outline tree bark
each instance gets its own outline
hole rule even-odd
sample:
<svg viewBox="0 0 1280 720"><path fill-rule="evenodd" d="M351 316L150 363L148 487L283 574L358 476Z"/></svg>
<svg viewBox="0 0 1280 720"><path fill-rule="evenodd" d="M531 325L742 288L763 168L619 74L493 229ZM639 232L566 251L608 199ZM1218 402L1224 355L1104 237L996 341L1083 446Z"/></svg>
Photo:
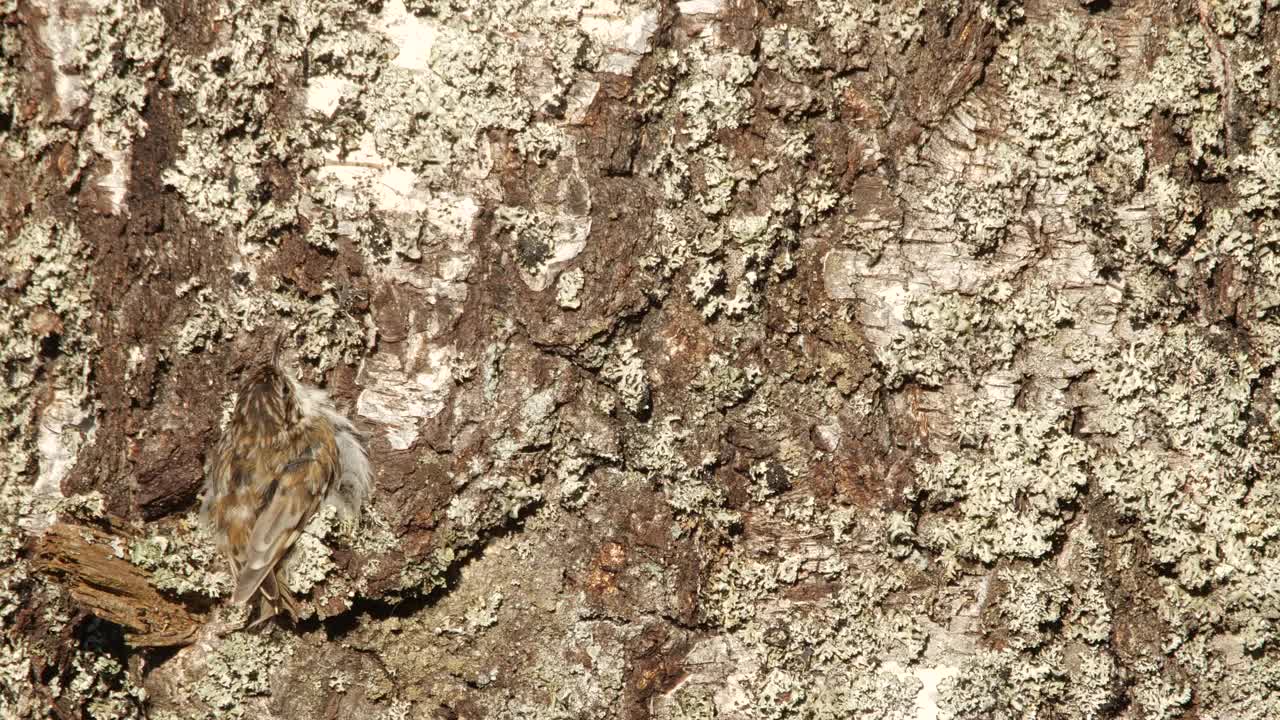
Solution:
<svg viewBox="0 0 1280 720"><path fill-rule="evenodd" d="M0 522L0 717L131 718L1268 718L1280 715L1280 457L1274 377L1280 350L1280 14L1275 0L535 0L259 0L0 0L0 220L3 236ZM204 457L220 433L238 383L285 332L289 370L327 389L367 436L377 487L357 527L321 513L292 553L289 577L304 607L300 622L236 632L227 570L197 518Z"/></svg>

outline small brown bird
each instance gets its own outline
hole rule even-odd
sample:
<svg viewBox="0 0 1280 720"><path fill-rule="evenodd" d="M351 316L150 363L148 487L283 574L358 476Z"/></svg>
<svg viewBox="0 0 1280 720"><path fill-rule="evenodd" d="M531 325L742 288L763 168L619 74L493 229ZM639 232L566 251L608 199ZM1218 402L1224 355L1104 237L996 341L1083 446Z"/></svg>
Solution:
<svg viewBox="0 0 1280 720"><path fill-rule="evenodd" d="M231 561L235 584L232 601L241 604L258 597L258 618L249 624L250 628L285 610L296 622L298 606L287 585L282 562L323 501L336 506L341 514L351 518L358 514L370 489L371 472L362 437L349 420L337 412L325 391L298 383L280 367L277 357L250 373L240 389L233 416L205 466L205 491L201 512L213 532L221 552Z"/></svg>

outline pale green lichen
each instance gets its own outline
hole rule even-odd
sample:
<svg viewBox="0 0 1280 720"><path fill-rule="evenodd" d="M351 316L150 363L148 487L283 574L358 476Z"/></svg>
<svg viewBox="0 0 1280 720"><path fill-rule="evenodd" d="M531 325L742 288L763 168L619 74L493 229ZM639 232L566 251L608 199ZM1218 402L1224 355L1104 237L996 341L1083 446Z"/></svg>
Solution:
<svg viewBox="0 0 1280 720"><path fill-rule="evenodd" d="M368 559L364 566L364 572L358 582L358 589L364 589L365 578L376 573L381 566L383 560L400 547L400 539L391 531L389 521L371 504L362 511L359 526L353 530L350 541L352 549Z"/></svg>
<svg viewBox="0 0 1280 720"><path fill-rule="evenodd" d="M700 42L681 53L673 68L675 76L681 80L673 100L683 121L682 133L687 142L683 144L683 149L690 150L702 147L710 142L714 133L739 127L746 123L753 104L752 98L746 87L754 77L757 69L755 61L747 56L712 49L708 43Z"/></svg>
<svg viewBox="0 0 1280 720"><path fill-rule="evenodd" d="M353 680L351 673L346 671L338 670L331 674L327 684L329 688L340 694L345 694L351 687Z"/></svg>
<svg viewBox="0 0 1280 720"><path fill-rule="evenodd" d="M340 297L344 291L335 284L326 281L322 288L324 294L317 298L305 299L298 294L279 286L271 297L270 304L277 316L287 318L294 326L293 334L299 356L315 363L318 369L323 371L340 364L351 365L367 350L371 343L370 332L363 322L348 312L348 303Z"/></svg>
<svg viewBox="0 0 1280 720"><path fill-rule="evenodd" d="M427 593L445 584L448 571L460 554L451 547L444 547L435 551L427 558L415 561L401 570L398 581L398 589L405 591ZM466 547L466 541L459 541L458 546Z"/></svg>
<svg viewBox="0 0 1280 720"><path fill-rule="evenodd" d="M559 499L560 504L568 509L578 509L584 507L591 498L596 488L594 481L589 477L586 471L591 467L591 460L578 454L559 463L556 472L560 482Z"/></svg>
<svg viewBox="0 0 1280 720"><path fill-rule="evenodd" d="M638 432L625 440L624 454L630 467L662 483L667 502L677 512L722 531L735 526L740 520L739 514L727 509L724 488L714 481L711 471L714 465L714 457L705 455L692 462L683 455L688 430L682 429L677 416L668 415L654 420L651 427L644 432ZM625 476L630 480L633 476L629 474Z"/></svg>
<svg viewBox="0 0 1280 720"><path fill-rule="evenodd" d="M950 293L921 297L910 301L905 309L906 333L896 336L880 356L888 385L894 388L909 378L931 387L936 387L957 376L980 377L992 371L1007 369L1017 353L1029 342L1054 337L1060 327L1071 322L1074 314L1065 297L1048 286L1034 283L1015 290L1011 284L1000 282L986 287L973 296Z"/></svg>
<svg viewBox="0 0 1280 720"><path fill-rule="evenodd" d="M23 642L0 641L0 681L6 688L20 688L30 684L30 661L29 650ZM0 693L0 712L6 717L35 717L38 710L38 701L29 694L13 696L7 693Z"/></svg>
<svg viewBox="0 0 1280 720"><path fill-rule="evenodd" d="M504 595L500 592L492 592L467 610L464 619L465 623L464 632L471 635L495 625L498 620L498 611L504 602Z"/></svg>
<svg viewBox="0 0 1280 720"><path fill-rule="evenodd" d="M18 689L29 686L31 675L30 649L26 641L12 632L17 611L30 601L29 592L23 592L23 586L31 580L26 562L16 562L19 536L14 526L8 529L0 528L0 567L6 568L0 575L0 687ZM37 718L41 701L31 693L11 692L0 692L0 716L17 718ZM0 497L0 510L12 510L8 498Z"/></svg>
<svg viewBox="0 0 1280 720"><path fill-rule="evenodd" d="M1041 558L1053 549L1053 538L1063 526L1065 508L1076 501L1086 484L1095 451L1070 432L1070 415L1063 410L1031 411L976 402L958 409L956 432L962 442L958 449L943 453L936 463L921 463L916 493L926 494L927 508L936 511L919 519L916 530L917 542L935 552L990 563L1001 557Z"/></svg>
<svg viewBox="0 0 1280 720"><path fill-rule="evenodd" d="M526 208L505 206L495 210L495 222L499 232L508 236L510 245L518 263L531 274L537 274L543 271L555 253L558 245L557 238L562 234L557 232L556 219Z"/></svg>
<svg viewBox="0 0 1280 720"><path fill-rule="evenodd" d="M51 509L56 514L92 522L102 520L105 516L106 499L100 491L96 490L85 493L68 496L54 496ZM33 502L38 508L49 499L45 498L33 498Z"/></svg>
<svg viewBox="0 0 1280 720"><path fill-rule="evenodd" d="M1027 183L1028 168L1019 160L1003 157L995 167L983 166L976 181L958 182L949 177L937 177L922 200L924 208L938 216L965 243L971 247L974 255L988 254L1001 246L1009 237L1009 226L1021 213L1025 195L1029 189Z"/></svg>
<svg viewBox="0 0 1280 720"><path fill-rule="evenodd" d="M869 33L874 30L879 16L879 4L867 2L850 3L845 0L814 0L812 19L816 26L827 34L836 49L842 54L853 56L851 60L855 67L866 67L867 58L856 54L861 52L867 43Z"/></svg>
<svg viewBox="0 0 1280 720"><path fill-rule="evenodd" d="M88 15L88 24L78 51L77 66L89 92L89 107L95 120L86 136L97 151L128 148L135 138L146 134L147 126L142 117L151 81L164 51L165 23L160 8L142 8L135 2L121 2L108 5ZM81 156L82 167L92 161L92 156ZM121 72L121 66L129 67L129 72ZM88 147L81 154L88 155Z"/></svg>
<svg viewBox="0 0 1280 720"><path fill-rule="evenodd" d="M452 521L461 525L474 525L480 517L482 499L477 497L453 497L445 511L445 516Z"/></svg>
<svg viewBox="0 0 1280 720"><path fill-rule="evenodd" d="M17 103L21 89L19 72L17 67L18 59L24 56L24 39L15 26L0 28L0 65L4 70L0 75L0 113L11 118L19 117ZM0 141L0 146L9 157L18 144L9 132ZM6 0L0 6L0 14L7 14L17 11L16 0Z"/></svg>
<svg viewBox="0 0 1280 720"><path fill-rule="evenodd" d="M1173 29L1162 54L1158 57L1150 74L1120 100L1125 106L1143 115L1152 111L1169 113L1174 120L1173 129L1188 140L1192 157L1216 169L1223 159L1223 125L1221 88L1215 87L1211 53L1212 41L1206 37L1201 26L1197 24Z"/></svg>
<svg viewBox="0 0 1280 720"><path fill-rule="evenodd" d="M1260 470L1276 462L1251 444L1247 416L1252 394L1251 381L1256 372L1240 354L1223 352L1198 334L1179 329L1167 334L1154 329L1139 334L1128 348L1117 353L1100 371L1099 384L1108 397L1108 412L1098 420L1100 427L1122 451L1097 465L1098 485L1124 514L1139 520L1150 538L1155 563L1173 568L1188 591L1201 588L1255 568L1253 541L1274 506L1270 492L1250 494L1249 483L1260 480ZM1172 500L1183 495L1198 498L1194 504Z"/></svg>
<svg viewBox="0 0 1280 720"><path fill-rule="evenodd" d="M763 32L760 44L764 67L780 72L787 79L794 82L803 82L806 73L818 69L821 65L820 55L812 33L803 28L786 25L778 25L767 29Z"/></svg>
<svg viewBox="0 0 1280 720"><path fill-rule="evenodd" d="M951 572L961 572L951 553L985 562L1029 558L996 573L1005 583L984 618L1007 637L1011 649L968 664L943 686L942 717L1022 716L1029 708L1058 707L1071 717L1100 717L1125 700L1145 717L1179 717L1192 706L1228 717L1246 711L1237 688L1259 686L1267 670L1236 657L1274 644L1274 584L1268 581L1276 502L1271 430L1262 423L1276 336L1268 312L1275 304L1274 217L1277 211L1268 126L1253 127L1248 150L1234 155L1228 146L1230 110L1217 84L1213 41L1195 24L1176 29L1160 42L1153 69L1127 93L1114 93L1121 53L1096 23L1064 14L1045 26L1015 32L999 54L1016 62L997 70L1015 98L1013 144L1035 162L995 151L998 160L1020 169L997 185L1034 207L1079 206L1083 223L1067 229L1087 242L1097 267L1124 277L1123 306L1114 333L1075 338L1075 328L1100 319L1069 303L1047 312L1022 308L1001 318L1002 309L953 294L911 302L904 334L881 359L891 378L908 377L932 386L990 378L997 372L1037 372L1026 358L1059 351L1088 376L1078 411L1046 412L1037 400L1014 406L964 400L939 461L919 467L919 517L911 516L914 533L897 526L891 540L926 547ZM1165 634L1123 664L1106 648L1114 639L1113 614L1099 576L1105 572L1155 572L1160 592L1152 611L1166 624ZM961 241L986 233L997 249L1017 234L1000 212L935 183L935 194L909 198L961 223L953 234ZM1134 524L1132 533L1111 529L1104 554L1097 540L1070 524L1085 489ZM1173 164L1146 168L1144 131L1153 113L1163 113L1189 150ZM1198 186L1178 173L1183 162L1201 162L1210 176L1230 171L1234 202L1205 211ZM1152 222L1085 211L1090 205L1120 207L1135 201L1146 207ZM1219 331L1211 314L1219 310L1240 321L1243 333ZM984 421L974 426L972 408L986 406L1013 434ZM1209 277L1223 295L1207 301L1194 294ZM1028 331L1017 326L1020 315L1052 319ZM1191 304L1210 320L1201 327L1185 322ZM1016 518L995 505L965 507L1004 497ZM1032 389L1041 378L1014 376L1017 383ZM1127 695L1117 685L1141 676ZM1054 556L1059 568L1034 560ZM961 467L991 469L973 476ZM1050 389L1049 406L1063 402ZM974 220L958 217L962 205Z"/></svg>
<svg viewBox="0 0 1280 720"><path fill-rule="evenodd" d="M146 717L143 707L148 695L143 688L135 684L116 653L112 630L98 620L89 620L76 647L67 650L66 676L55 675L43 688L45 694L22 692L32 688L30 653L34 650L12 630L12 608L0 607L0 641L0 712L5 718L24 719L46 718L50 709L49 701L53 700L67 706L83 708L91 717L106 720L139 720ZM28 586L22 602L53 602L44 589L32 593ZM62 620L50 612L46 617L50 630L56 633L62 630ZM7 585L15 580L12 568L0 581ZM0 592L0 603L5 599Z"/></svg>
<svg viewBox="0 0 1280 720"><path fill-rule="evenodd" d="M294 72L307 49L307 36L319 29L322 13L284 10L282 6L243 5L229 17L228 36L206 55L177 54L169 70L177 96L190 108L181 141L185 151L164 174L164 181L180 193L190 214L230 238L241 251L251 250L247 243L260 243L298 221L297 197L276 198L277 189L265 176L264 169L270 162L283 163L306 155L306 137L292 136L270 120L270 95L281 80Z"/></svg>
<svg viewBox="0 0 1280 720"><path fill-rule="evenodd" d="M1193 699L1192 687L1187 683L1174 680L1167 676L1159 673L1159 665L1152 661L1139 663L1135 670L1139 678L1133 697L1143 711L1144 720L1172 720L1183 716Z"/></svg>
<svg viewBox="0 0 1280 720"><path fill-rule="evenodd" d="M1125 318L1111 331L1063 340L1085 318L1048 279L986 284L969 295L944 291L910 301L905 331L880 358L890 390L912 381L931 389L981 387L994 373L1017 372L1014 383L1033 390L1016 402L961 399L954 427L941 426L939 462L918 464L901 513L823 506L806 490L807 447L786 430L791 410L823 396L822 423L846 410L864 421L877 401L843 388L811 395L728 356L752 340L769 282L791 270L788 251L829 217L850 210L828 167L779 180L777 165L744 156L722 137L761 117L752 85L767 80L751 56L716 48L712 33L655 62L654 74L633 95L646 118L672 121L648 169L668 204L657 217L652 298L682 287L713 333L738 323L692 383L690 407L633 425L606 476L610 491L657 484L677 514L679 538L734 528L742 516L728 509L719 456L704 439L726 415L778 446L745 463L752 527L708 567L698 603L740 672L723 695L741 694L743 716L916 717L917 672L932 638L947 636L923 619L953 614L951 602L996 563L997 591L982 618L1012 649L978 652L942 684L941 717L1104 716L1122 703L1149 717L1176 717L1196 707L1247 718L1248 700L1271 697L1277 672L1265 653L1276 644L1273 462L1266 446L1280 411L1263 403L1280 336L1266 315L1276 303L1274 160L1265 134L1225 165L1210 40L1191 24L1160 41L1152 74L1125 93L1116 93L1121 54L1103 28L1080 12L1015 27L989 69L990 83L1007 87L1012 118L988 166L962 177L935 177L902 194L911 209L925 208L983 262L1018 238L1024 217L1050 207L1073 219L1098 265L1124 276ZM549 162L567 149L550 122L529 123L564 98L574 70L592 62L569 9L561 16L541 3L472 12L465 2L421 3L436 41L427 73L384 67L395 50L373 40L363 13L341 31L301 21L299 35L281 37L281 57L296 60L302 39L339 75L370 80L338 107L333 129L310 126L325 143L369 117L378 150L438 185L490 173L486 131L500 127L531 163ZM429 591L494 526L537 501L536 480L510 466L525 450L552 447L561 506L593 512L592 453L565 445L550 393L519 398L511 407L513 428L459 476L435 554L404 569L402 587ZM869 31L887 33L893 48L912 48L928 21L953 19L959 3L818 3L814 31L790 24L764 28L759 62L786 77L817 77L828 42L843 54L860 52ZM1100 577L1133 540L1109 535L1105 549L1075 521L1086 497L1114 505L1155 560L1168 629L1148 658L1125 670L1110 650L1112 615ZM231 180L262 191L261 168L301 148L256 125L207 171L193 159L173 180L198 217L252 245L307 213L254 201L242 208L216 185ZM576 624L573 639L595 666L565 671L561 646L540 671L546 703L508 697L498 717L575 717L622 692L628 624L609 620L614 646ZM306 355L324 366L353 358L364 338L331 289L315 318L285 301L312 302L277 287L271 305L241 298L195 316L185 352L281 313L305 323ZM326 197L307 240L333 250L339 236L354 237L367 258L420 260L418 218L378 225L372 195L353 200L352 218L324 217L340 201ZM1188 309L1170 288L1189 286L1199 272L1249 271L1257 297L1233 298L1257 355L1247 356L1235 337L1173 325ZM1146 118L1164 112L1211 169L1231 168L1241 204L1200 215L1200 191L1171 164L1148 169ZM626 339L583 353L628 411L648 415L661 363ZM545 237L545 211L499 205L512 251L546 266ZM233 20L231 74L254 86L239 64L271 59L235 53L285 24L266 12ZM786 98L780 113L796 124L781 143L785 157L809 159L811 135L799 111L818 113L825 99ZM719 697L692 682L679 687L662 717L715 717ZM1067 379L1053 377L1046 404L1027 356L1057 350L1086 370ZM1212 24L1223 35L1256 33L1249 2L1217 3ZM877 254L900 236L901 224L882 219L851 241ZM375 522L359 530L356 547L377 556L397 548L389 526ZM1251 655L1230 671L1206 638L1236 633ZM977 16L1005 33L1021 3L985 2ZM1152 222L1117 223L1092 207L1148 207ZM796 601L787 592L818 578L833 585L832 595ZM548 82L522 86L532 58L549 58ZM1168 671L1175 663L1202 673L1197 691ZM217 147L197 127L183 145L201 152ZM1084 388L1074 410L1056 393L1070 381ZM497 613L483 604L468 625L476 635ZM502 384L497 369L483 368L486 399ZM912 573L940 571L941 582L907 584ZM773 536L767 549L746 547L762 527ZM234 682L254 692L266 689L252 674ZM397 700L386 716L409 716L412 704ZM829 534L843 556L818 546ZM212 64L185 79L211 77Z"/></svg>
<svg viewBox="0 0 1280 720"><path fill-rule="evenodd" d="M220 597L231 592L232 584L225 561L214 549L214 543L201 521L188 514L174 525L163 525L156 533L129 543L128 552L129 562L151 572L151 581L158 588L177 593L203 594L208 597Z"/></svg>
<svg viewBox="0 0 1280 720"><path fill-rule="evenodd" d="M731 365L728 358L718 353L713 353L691 383L691 389L707 399L707 412L724 411L737 405L747 399L760 383L763 374L759 368L752 366L742 368Z"/></svg>
<svg viewBox="0 0 1280 720"><path fill-rule="evenodd" d="M746 214L733 217L727 223L715 224L711 218L731 208L732 192L726 192L713 208L701 203L696 210L688 205L679 210L661 210L656 217L658 251L641 259L641 265L663 279L669 279L685 268L689 274L686 286L690 300L699 308L704 319L710 320L718 315L740 320L748 317L760 307L768 282L789 273L795 267L789 252L798 239L790 218L797 213L803 226L833 207L834 201L820 189L802 192L801 198L777 197L766 215ZM717 151L713 148L706 153L712 166L716 166Z"/></svg>
<svg viewBox="0 0 1280 720"><path fill-rule="evenodd" d="M767 561L748 556L742 553L736 553L721 564L716 573L709 581L704 589L704 613L719 626L727 630L732 630L754 620L760 608L760 600L780 587L777 568Z"/></svg>
<svg viewBox="0 0 1280 720"><path fill-rule="evenodd" d="M1217 33L1230 37L1240 34L1252 36L1257 34L1261 28L1263 16L1268 9L1274 9L1274 3L1266 0L1224 0L1209 5L1213 26Z"/></svg>
<svg viewBox="0 0 1280 720"><path fill-rule="evenodd" d="M847 673L833 673L825 678L819 689L813 693L809 706L813 708L813 717L817 720L840 720L851 716L871 720L915 720L919 718L916 702L921 683L917 679L886 672L855 671Z"/></svg>
<svg viewBox="0 0 1280 720"><path fill-rule="evenodd" d="M568 310L574 310L581 307L580 293L585 285L585 277L583 271L578 268L561 273L557 285L557 293L556 297L557 303L561 308Z"/></svg>
<svg viewBox="0 0 1280 720"><path fill-rule="evenodd" d="M494 716L503 720L534 718L550 720L571 720L575 718L604 718L613 715L628 674L627 643L639 633L633 628L617 626L610 622L577 619L570 622L563 639L563 644L537 652L537 662L526 674L532 693L523 692L497 705ZM563 648L571 648L589 658L589 664L563 662Z"/></svg>
<svg viewBox="0 0 1280 720"><path fill-rule="evenodd" d="M13 449L30 448L36 433L30 394L36 390L37 369L41 366L42 344L51 341L64 358L61 365L73 368L93 344L89 328L92 310L92 275L81 271L81 263L87 262L88 252L77 227L45 219L25 223L14 237L0 248L0 261L5 265L17 291L16 301L5 303L0 310L0 332L7 340L0 352L0 364L6 375L5 391L0 392L0 434ZM56 384L82 398L88 393L83 379L74 372L59 372ZM29 453L8 453L3 467L5 483L16 480Z"/></svg>
<svg viewBox="0 0 1280 720"><path fill-rule="evenodd" d="M723 712L742 711L745 717L788 717L798 713L825 718L847 717L851 712L878 718L915 718L917 696L923 684L905 667L914 667L921 659L930 636L909 604L899 595L891 607L885 600L904 589L901 567L873 559L886 548L880 541L862 547L866 554L848 563L800 541L785 538L779 547L730 553L700 589L700 605L719 632L707 649L719 644L736 669L717 695L716 707ZM797 603L787 596L798 584L820 577L838 583L833 593ZM678 699L671 709L673 713L681 707ZM880 518L863 516L876 525ZM694 649L689 658L701 657Z"/></svg>
<svg viewBox="0 0 1280 720"><path fill-rule="evenodd" d="M330 7L308 9L250 6L229 15L227 39L205 55L178 54L171 69L175 91L188 113L181 143L186 152L165 171L164 180L180 193L189 214L228 239L238 259L235 270L244 280L258 280L256 265L281 233L303 227L305 211L327 197L322 183L314 197L296 191L286 196L267 170L299 161L308 170L320 164L318 147L330 139L322 130L320 120L304 118L293 123L280 121L270 110L271 95L284 79L292 76L312 44L333 49L334 38L346 34L345 24L355 10ZM318 298L306 297L284 279L271 278L259 283L237 282L229 295L200 287L193 310L175 337L175 349L182 354L198 351L237 334L285 322L292 326L300 355L323 369L352 362L366 348L368 329L348 312L347 290L326 282ZM349 63L353 69L361 66L358 58L377 57L380 51L376 44L359 46L351 36L352 44L325 61ZM332 237L310 232L309 239L332 248ZM323 216L316 226L326 227Z"/></svg>
<svg viewBox="0 0 1280 720"><path fill-rule="evenodd" d="M364 509L359 517L347 517L333 504L324 504L311 518L283 563L288 587L294 594L314 593L317 585L326 583L316 600L322 604L336 598L349 606L353 588L342 577L332 574L337 567L333 557L333 546L351 547L361 552L373 555L386 554L394 545L379 537L387 532L384 520L371 508ZM365 569L370 572L376 569L378 560L374 559Z"/></svg>
<svg viewBox="0 0 1280 720"><path fill-rule="evenodd" d="M720 310L723 300L719 293L725 282L725 271L722 263L718 261L699 258L695 269L691 272L687 286L690 296L694 303L700 307L703 317L709 319Z"/></svg>
<svg viewBox="0 0 1280 720"><path fill-rule="evenodd" d="M1019 566L1015 568L1006 568L996 573L996 578L1006 586L1000 598L998 608L1003 623L1008 632L1011 646L1019 650L1032 650L1040 647L1054 635L1064 616L1069 597L1067 587L1061 579L1047 570L1041 570L1028 566Z"/></svg>
<svg viewBox="0 0 1280 720"><path fill-rule="evenodd" d="M68 685L66 694L88 710L90 717L103 720L127 720L146 717L142 710L146 695L145 690L133 684L122 665L115 659L106 655L91 655L81 652L71 664L76 674Z"/></svg>
<svg viewBox="0 0 1280 720"><path fill-rule="evenodd" d="M702 154L702 188L694 197L698 207L703 214L709 217L715 217L723 214L730 209L735 194L750 181L751 177L735 170L728 150L719 144L706 148Z"/></svg>
<svg viewBox="0 0 1280 720"><path fill-rule="evenodd" d="M625 339L617 345L613 356L602 370L601 375L614 386L627 410L634 415L646 415L651 409L651 389L643 358L630 339Z"/></svg>
<svg viewBox="0 0 1280 720"><path fill-rule="evenodd" d="M31 540L26 530L42 528L58 511L72 512L85 503L101 507L101 493L64 500L56 484L92 431L92 422L75 423L74 416L91 417L87 355L96 347L90 328L92 316L92 275L82 271L89 252L76 226L45 219L30 219L0 247L0 265L7 267L10 300L0 306L0 334L7 339L0 351L0 369L7 378L0 393L0 437L7 451L0 454L0 515L8 519L0 525L0 686L12 690L0 693L0 715L21 719L43 717L47 700L31 692L31 646L14 631L17 611L25 605L39 607L54 600L39 588L20 552ZM115 665L98 664L111 662L101 642L86 642L73 653L78 688L65 690L67 701L99 706L104 718L139 718L136 691ZM50 628L59 628L66 619L51 608L46 615ZM101 678L93 677L91 667L101 668ZM42 408L44 415L37 420L35 409ZM36 402L37 392L48 400Z"/></svg>
<svg viewBox="0 0 1280 720"><path fill-rule="evenodd" d="M924 29L921 20L926 8L926 0L914 0L914 2L897 3L886 9L880 16L880 29L896 40L896 45L899 52L905 50L909 44L920 36ZM954 10L954 0L949 0L949 3Z"/></svg>
<svg viewBox="0 0 1280 720"><path fill-rule="evenodd" d="M174 338L174 350L181 355L209 349L218 343L234 337L237 332L250 332L283 323L288 326L299 358L315 363L320 372L340 364L351 364L367 349L369 332L362 322L347 312L341 289L327 281L322 288L323 294L317 298L306 298L285 284L277 283L268 294L238 288L231 297L218 296L207 288L200 288L194 295L193 309Z"/></svg>
<svg viewBox="0 0 1280 720"><path fill-rule="evenodd" d="M248 709L243 702L248 698L271 695L271 674L283 666L284 661L292 655L292 650L263 636L249 633L230 634L205 657L204 674L192 684L193 695L204 707L197 711L193 708L191 717L212 718L238 718L246 716Z"/></svg>
<svg viewBox="0 0 1280 720"><path fill-rule="evenodd" d="M563 149L570 147L571 140L564 130L557 125L544 122L538 122L530 124L516 135L515 140L518 151L541 166L560 155Z"/></svg>
<svg viewBox="0 0 1280 720"><path fill-rule="evenodd" d="M1139 135L1128 130L1146 108L1123 105L1133 96L1106 92L1107 84L1116 77L1117 59L1114 42L1095 25L1081 21L1079 17L1060 12L1050 23L1028 26L1025 33L1001 47L1000 53L1014 61L1001 66L1002 79L1007 85L1015 132L1011 137L1018 146L1036 160L1032 173L1048 182L1040 191L1047 202L1055 192L1071 191L1069 202L1082 210L1106 197L1121 201L1131 192L1134 180L1141 175L1145 156ZM1045 87L1055 88L1056 92L1044 92Z"/></svg>
<svg viewBox="0 0 1280 720"><path fill-rule="evenodd" d="M92 273L85 272L91 251L74 222L34 215L17 217L17 226L0 243L0 265L5 268L6 301L0 304L0 335L6 339L0 351L0 372L5 378L0 395L0 507L0 585L0 695L0 715L21 720L46 716L49 701L32 687L32 653L41 652L18 633L17 612L22 607L45 608L40 621L57 634L67 621L51 592L33 576L21 549L32 541L28 531L42 529L59 510L71 510L76 501L64 504L58 484L94 431L88 355L97 348L91 329L94 313ZM20 36L33 30L11 23L0 23L0 113L14 126L0 133L0 151L15 164L41 155L53 143L77 144L76 132L47 124L44 118L35 117L20 89L27 72L5 72L31 54ZM67 655L73 688L61 686L57 679L45 689L68 704L97 708L103 718L140 718L139 695L96 632ZM20 170L10 181L23 177Z"/></svg>
<svg viewBox="0 0 1280 720"><path fill-rule="evenodd" d="M590 230L590 219L556 207L546 209L504 206L495 211L495 232L505 239L526 283L532 289L539 291L546 289L564 264L578 254L584 246Z"/></svg>
<svg viewBox="0 0 1280 720"><path fill-rule="evenodd" d="M973 658L962 663L956 676L945 679L940 685L939 720L979 720L1024 718L1029 710L1059 705L1065 698L1067 690L1060 666L1062 659L1059 653L1047 653L1036 659L1023 656L1012 650L998 651L981 651Z"/></svg>
<svg viewBox="0 0 1280 720"><path fill-rule="evenodd" d="M1111 638L1113 613L1103 580L1104 574L1102 565L1103 549L1086 524L1075 534L1064 549L1063 555L1072 571L1069 576L1072 594L1071 600L1064 617L1063 625L1068 636L1094 646L1102 646Z"/></svg>
<svg viewBox="0 0 1280 720"><path fill-rule="evenodd" d="M1255 128L1250 139L1254 151L1233 159L1232 163L1238 179L1234 184L1234 189L1239 200L1238 209L1244 212L1273 215L1280 210L1280 133L1271 123L1264 123Z"/></svg>
<svg viewBox="0 0 1280 720"><path fill-rule="evenodd" d="M378 720L408 720L413 707L413 702L403 699L395 699L385 711L378 716Z"/></svg>
<svg viewBox="0 0 1280 720"><path fill-rule="evenodd" d="M525 127L533 111L532 101L520 92L516 74L520 71L522 54L512 48L503 48L498 36L490 36L482 44L468 29L443 23L437 27L439 34L431 49L431 73L392 70L383 74L384 81L374 88L378 95L403 97L411 101L386 107L371 118L379 148L387 147L388 156L399 164L435 173L459 167L473 158L476 151L475 138L485 129L498 127L516 131ZM488 17L490 21L498 21L496 14Z"/></svg>
<svg viewBox="0 0 1280 720"><path fill-rule="evenodd" d="M300 536L290 554L287 566L287 585L293 593L308 593L318 583L322 581L336 568L331 551L325 543L309 532Z"/></svg>
<svg viewBox="0 0 1280 720"><path fill-rule="evenodd" d="M231 333L233 326L229 311L218 302L213 292L208 288L200 288L192 297L196 308L179 330L175 339L175 348L179 354L188 354L216 347L218 343L231 337Z"/></svg>

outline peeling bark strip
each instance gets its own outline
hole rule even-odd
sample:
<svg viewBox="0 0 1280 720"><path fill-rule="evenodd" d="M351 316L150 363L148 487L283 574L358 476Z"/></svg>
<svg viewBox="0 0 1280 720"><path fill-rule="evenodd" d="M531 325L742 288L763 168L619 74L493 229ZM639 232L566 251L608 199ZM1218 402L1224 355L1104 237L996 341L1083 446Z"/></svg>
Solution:
<svg viewBox="0 0 1280 720"><path fill-rule="evenodd" d="M126 628L126 642L135 647L157 647L183 645L192 643L202 622L182 606L163 597L151 583L150 575L118 555L113 548L127 542L127 538L87 526L58 523L51 527L35 544L33 563L37 571L55 577L90 613Z"/></svg>

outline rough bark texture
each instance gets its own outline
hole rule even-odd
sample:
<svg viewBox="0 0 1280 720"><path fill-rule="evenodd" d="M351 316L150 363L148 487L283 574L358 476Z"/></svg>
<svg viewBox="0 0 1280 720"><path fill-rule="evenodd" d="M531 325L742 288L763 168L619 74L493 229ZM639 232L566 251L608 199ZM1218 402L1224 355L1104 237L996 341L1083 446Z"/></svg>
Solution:
<svg viewBox="0 0 1280 720"><path fill-rule="evenodd" d="M32 568L64 586L76 603L94 615L124 628L126 642L133 647L159 647L191 644L201 625L200 620L179 604L169 600L154 586L150 575L125 558L121 549L132 539L128 533L111 533L87 526L58 523L43 533L33 554Z"/></svg>
<svg viewBox="0 0 1280 720"><path fill-rule="evenodd" d="M1276 0L383 0L0 0L0 336L0 436L0 716L7 718L886 718L1271 718L1280 715L1280 409L1273 384L1280 346L1280 10ZM377 490L358 527L320 515L291 557L291 579L306 608L298 626L232 633L227 572L195 518L204 455L217 436L238 380L283 329L299 376L326 386L370 437Z"/></svg>

